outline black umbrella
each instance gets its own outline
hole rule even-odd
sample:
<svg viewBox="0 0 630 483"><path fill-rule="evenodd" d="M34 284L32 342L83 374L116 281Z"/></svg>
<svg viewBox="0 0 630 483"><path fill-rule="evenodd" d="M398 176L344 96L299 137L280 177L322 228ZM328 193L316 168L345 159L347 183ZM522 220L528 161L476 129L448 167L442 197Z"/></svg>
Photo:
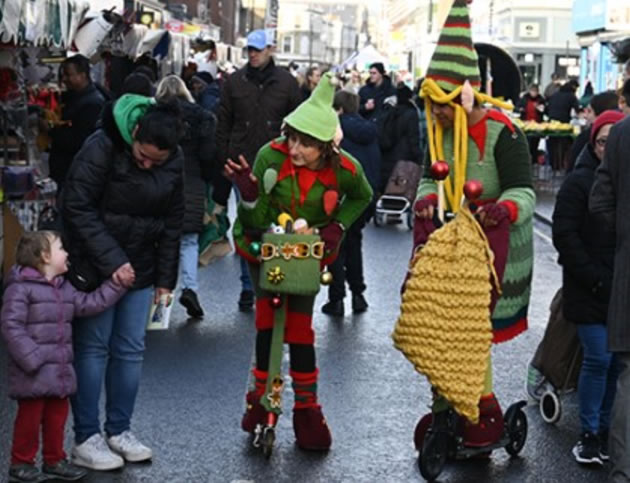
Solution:
<svg viewBox="0 0 630 483"><path fill-rule="evenodd" d="M513 58L504 50L496 46L485 43L475 43L474 46L479 58L479 65L481 73L482 83L482 92L487 92L488 80L488 69L490 69L492 81L492 96L511 100L515 104L518 102L522 88L522 78L520 70Z"/></svg>

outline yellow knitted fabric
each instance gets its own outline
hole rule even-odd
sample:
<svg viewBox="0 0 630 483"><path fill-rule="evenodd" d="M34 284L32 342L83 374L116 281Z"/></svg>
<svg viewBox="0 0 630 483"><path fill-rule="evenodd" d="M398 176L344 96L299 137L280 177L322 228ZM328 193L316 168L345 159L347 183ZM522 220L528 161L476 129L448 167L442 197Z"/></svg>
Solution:
<svg viewBox="0 0 630 483"><path fill-rule="evenodd" d="M491 299L491 274L497 280L492 261L492 254L483 231L467 207L462 207L454 220L433 233L426 244L414 259L410 278L407 282L399 317L392 335L395 345L415 367L418 372L426 375L433 386L452 406L461 415L477 424L479 417L478 404L483 391L492 340L492 330L489 307Z"/></svg>

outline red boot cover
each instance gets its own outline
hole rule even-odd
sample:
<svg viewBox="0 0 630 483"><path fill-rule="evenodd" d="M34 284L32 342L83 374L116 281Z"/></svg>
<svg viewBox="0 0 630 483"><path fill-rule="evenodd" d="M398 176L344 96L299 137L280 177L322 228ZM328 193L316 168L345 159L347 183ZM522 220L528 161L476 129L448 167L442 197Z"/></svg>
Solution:
<svg viewBox="0 0 630 483"><path fill-rule="evenodd" d="M416 426L414 436L414 440L415 446L417 451L421 451L422 449L425 436L433 420L433 413L429 413L420 418Z"/></svg>
<svg viewBox="0 0 630 483"><path fill-rule="evenodd" d="M498 442L502 437L504 430L504 424L503 415L499 404L493 393L482 397L479 404L480 412L480 416L479 423L474 425L465 419L462 429L462 434L465 446L478 447L486 446Z"/></svg>
<svg viewBox="0 0 630 483"><path fill-rule="evenodd" d="M292 379L292 384L295 396L295 402L294 409L303 409L311 407L319 407L317 403L317 380L319 371L316 368L315 371L308 373L298 372L291 370L290 375Z"/></svg>
<svg viewBox="0 0 630 483"><path fill-rule="evenodd" d="M267 375L267 371L260 371L254 368L253 372L255 379L255 389L247 393L246 398L246 411L242 419L242 429L247 432L253 433L258 423L259 424L265 424L266 420L266 410L260 403L260 399L265 391Z"/></svg>
<svg viewBox="0 0 630 483"><path fill-rule="evenodd" d="M332 443L332 435L319 405L300 409L295 408L293 414L293 425L297 444L302 450L325 451L329 449Z"/></svg>

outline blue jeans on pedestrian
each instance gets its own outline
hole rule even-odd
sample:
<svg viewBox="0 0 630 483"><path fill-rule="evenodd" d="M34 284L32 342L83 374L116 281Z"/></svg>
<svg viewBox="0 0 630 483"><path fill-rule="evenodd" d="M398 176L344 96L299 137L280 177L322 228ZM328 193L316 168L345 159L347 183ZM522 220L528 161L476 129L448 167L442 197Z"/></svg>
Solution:
<svg viewBox="0 0 630 483"><path fill-rule="evenodd" d="M182 235L180 246L180 281L182 289L190 289L196 292L198 291L198 274L199 252L199 233L187 233Z"/></svg>
<svg viewBox="0 0 630 483"><path fill-rule="evenodd" d="M248 265L247 261L242 257L238 257L240 258L240 264L241 274L240 279L242 286L242 291L253 291L253 287L251 279L249 272ZM235 185L234 187L234 191L237 203L237 205L240 199L240 194Z"/></svg>
<svg viewBox="0 0 630 483"><path fill-rule="evenodd" d="M616 355L608 351L607 342L607 327L602 324L577 324L577 331L583 350L583 360L578 383L578 393L582 431L596 434L609 429L610 425L612 407L615 397L618 368Z"/></svg>
<svg viewBox="0 0 630 483"><path fill-rule="evenodd" d="M77 392L71 399L74 421L75 442L79 445L96 433L100 433L99 412L99 402L103 380L105 384L106 401L104 430L108 436L113 436L129 430L140 380L145 344L145 331L153 293L152 286L142 289L129 291L117 304L98 315L76 319L73 325L74 357L74 366L77 377Z"/></svg>

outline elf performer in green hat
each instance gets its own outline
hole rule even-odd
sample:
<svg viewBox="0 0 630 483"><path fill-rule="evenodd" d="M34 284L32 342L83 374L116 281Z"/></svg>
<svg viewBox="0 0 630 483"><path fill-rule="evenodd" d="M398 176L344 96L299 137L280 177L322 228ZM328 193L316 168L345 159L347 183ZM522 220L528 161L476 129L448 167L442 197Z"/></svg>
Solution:
<svg viewBox="0 0 630 483"><path fill-rule="evenodd" d="M420 93L425 102L428 122L429 154L415 204L414 251L425 244L430 234L444 219L442 213L446 212L446 218L460 209L464 193L477 199L472 206L494 252L494 265L500 281L500 293L495 289L492 294L490 309L494 344L508 341L526 330L533 262L533 216L535 201L528 144L524 134L498 109L482 107L486 104L511 109L511 106L480 92L481 81L477 55L471 39L469 14L466 0L455 0L441 33ZM488 361L485 386L479 403L480 413L478 425L465 421L463 434L466 445L483 446L497 442L503 433L503 416L492 387L492 363ZM449 408L444 399L437 397L433 405L433 414ZM430 418L417 426L416 445L420 444ZM448 174L444 181L436 181Z"/></svg>
<svg viewBox="0 0 630 483"><path fill-rule="evenodd" d="M262 147L258 153L252 169L246 159L228 160L225 172L242 194L234 227L234 236L237 253L248 260L252 279L256 284L255 322L257 331L256 346L256 365L253 371L256 387L246 395L247 408L242 420L242 429L253 433L258 423L265 425L266 412L260 401L267 381L273 321L272 293L261 290L258 282L260 261L249 249L278 219L279 215L286 213L295 221L301 218L312 228L317 228L326 248L322 266L333 262L344 233L368 206L372 197L372 191L360 165L352 156L338 147L341 136L338 117L332 107L335 88L331 74L326 74L308 99L286 117L282 136ZM289 295L285 333L285 342L290 345L290 372L295 398L293 425L298 447L308 450L328 450L333 440L317 399L318 368L316 364L312 323L314 297Z"/></svg>

